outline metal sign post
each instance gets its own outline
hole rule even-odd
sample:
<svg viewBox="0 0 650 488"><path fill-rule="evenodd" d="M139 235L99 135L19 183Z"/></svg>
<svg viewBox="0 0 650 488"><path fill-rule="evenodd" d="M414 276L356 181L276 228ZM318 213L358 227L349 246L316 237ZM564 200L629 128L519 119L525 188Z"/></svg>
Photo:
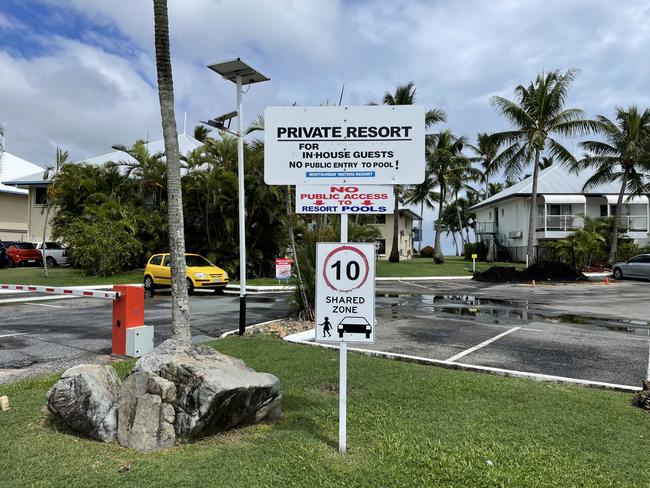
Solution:
<svg viewBox="0 0 650 488"><path fill-rule="evenodd" d="M339 356L339 453L346 454L347 424L347 343L343 341L340 345ZM341 243L348 243L348 214L341 214L340 229L340 239Z"/></svg>
<svg viewBox="0 0 650 488"><path fill-rule="evenodd" d="M347 361L347 342L373 343L375 335L375 250L373 243L348 243L348 226L347 215L343 214L341 222L341 243L318 243L316 263L317 276L316 287L316 322L315 339L319 342L338 343L340 347L339 372L339 452L346 453Z"/></svg>

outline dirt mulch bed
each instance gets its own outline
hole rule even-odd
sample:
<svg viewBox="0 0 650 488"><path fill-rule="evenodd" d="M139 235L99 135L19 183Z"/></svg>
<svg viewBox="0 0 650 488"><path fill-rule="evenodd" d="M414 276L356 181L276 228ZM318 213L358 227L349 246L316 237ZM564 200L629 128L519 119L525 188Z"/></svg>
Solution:
<svg viewBox="0 0 650 488"><path fill-rule="evenodd" d="M513 267L494 266L483 272L475 273L473 280L484 282L503 283L519 283L535 281L542 282L548 281L555 282L565 282L586 281L587 277L583 274L565 263L536 263L524 270L518 270Z"/></svg>
<svg viewBox="0 0 650 488"><path fill-rule="evenodd" d="M263 333L276 335L280 337L284 337L291 334L315 328L314 327L314 322L304 321L288 318L282 320L250 328L249 333L254 334Z"/></svg>

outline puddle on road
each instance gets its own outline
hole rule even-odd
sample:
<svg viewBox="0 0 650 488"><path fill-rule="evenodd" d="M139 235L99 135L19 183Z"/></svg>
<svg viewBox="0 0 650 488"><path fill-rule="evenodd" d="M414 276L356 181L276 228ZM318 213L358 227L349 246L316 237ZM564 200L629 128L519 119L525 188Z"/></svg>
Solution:
<svg viewBox="0 0 650 488"><path fill-rule="evenodd" d="M650 322L640 320L618 319L571 314L539 308L539 306L526 301L496 299L479 297L471 295L424 295L402 294L377 294L377 305L381 308L390 308L392 318L399 318L402 312L421 312L457 316L468 318L481 323L502 324L512 324L517 325L534 321L540 321L557 324L565 324L588 328L593 327L604 328L615 331L645 335L650 335Z"/></svg>

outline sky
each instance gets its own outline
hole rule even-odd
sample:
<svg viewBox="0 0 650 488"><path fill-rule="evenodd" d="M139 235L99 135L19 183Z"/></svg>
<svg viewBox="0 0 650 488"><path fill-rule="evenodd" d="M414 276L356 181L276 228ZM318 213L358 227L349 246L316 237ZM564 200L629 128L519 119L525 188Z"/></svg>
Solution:
<svg viewBox="0 0 650 488"><path fill-rule="evenodd" d="M206 68L207 64L240 57L271 78L270 82L251 86L244 98L244 119L249 122L271 105L318 105L327 101L336 103L344 85L343 104L352 105L380 102L386 91L393 91L398 84L414 81L417 104L445 109L452 132L474 139L477 133L508 129L507 123L489 105L490 95L512 97L515 86L530 82L543 70L576 68L581 71L570 92L567 106L584 109L588 115L612 115L617 105L650 106L650 63L646 63L650 44L650 3L645 1L565 0L409 0L168 0L177 123L182 132L185 112L189 133L199 121L234 110L236 87ZM7 151L40 165L52 164L57 145L69 151L73 161L109 152L112 145L162 137L157 93L153 33L153 6L149 0L3 0L0 4L0 123L5 127Z"/></svg>

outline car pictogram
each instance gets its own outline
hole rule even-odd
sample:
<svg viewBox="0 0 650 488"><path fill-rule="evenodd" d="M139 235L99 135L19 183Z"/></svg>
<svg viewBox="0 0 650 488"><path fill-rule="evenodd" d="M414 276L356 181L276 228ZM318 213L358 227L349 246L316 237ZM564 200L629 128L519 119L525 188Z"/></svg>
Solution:
<svg viewBox="0 0 650 488"><path fill-rule="evenodd" d="M339 338L343 338L344 333L365 334L366 339L370 339L370 336L372 331L372 327L368 321L363 317L358 317L348 316L343 318L337 327L337 331L339 335Z"/></svg>

